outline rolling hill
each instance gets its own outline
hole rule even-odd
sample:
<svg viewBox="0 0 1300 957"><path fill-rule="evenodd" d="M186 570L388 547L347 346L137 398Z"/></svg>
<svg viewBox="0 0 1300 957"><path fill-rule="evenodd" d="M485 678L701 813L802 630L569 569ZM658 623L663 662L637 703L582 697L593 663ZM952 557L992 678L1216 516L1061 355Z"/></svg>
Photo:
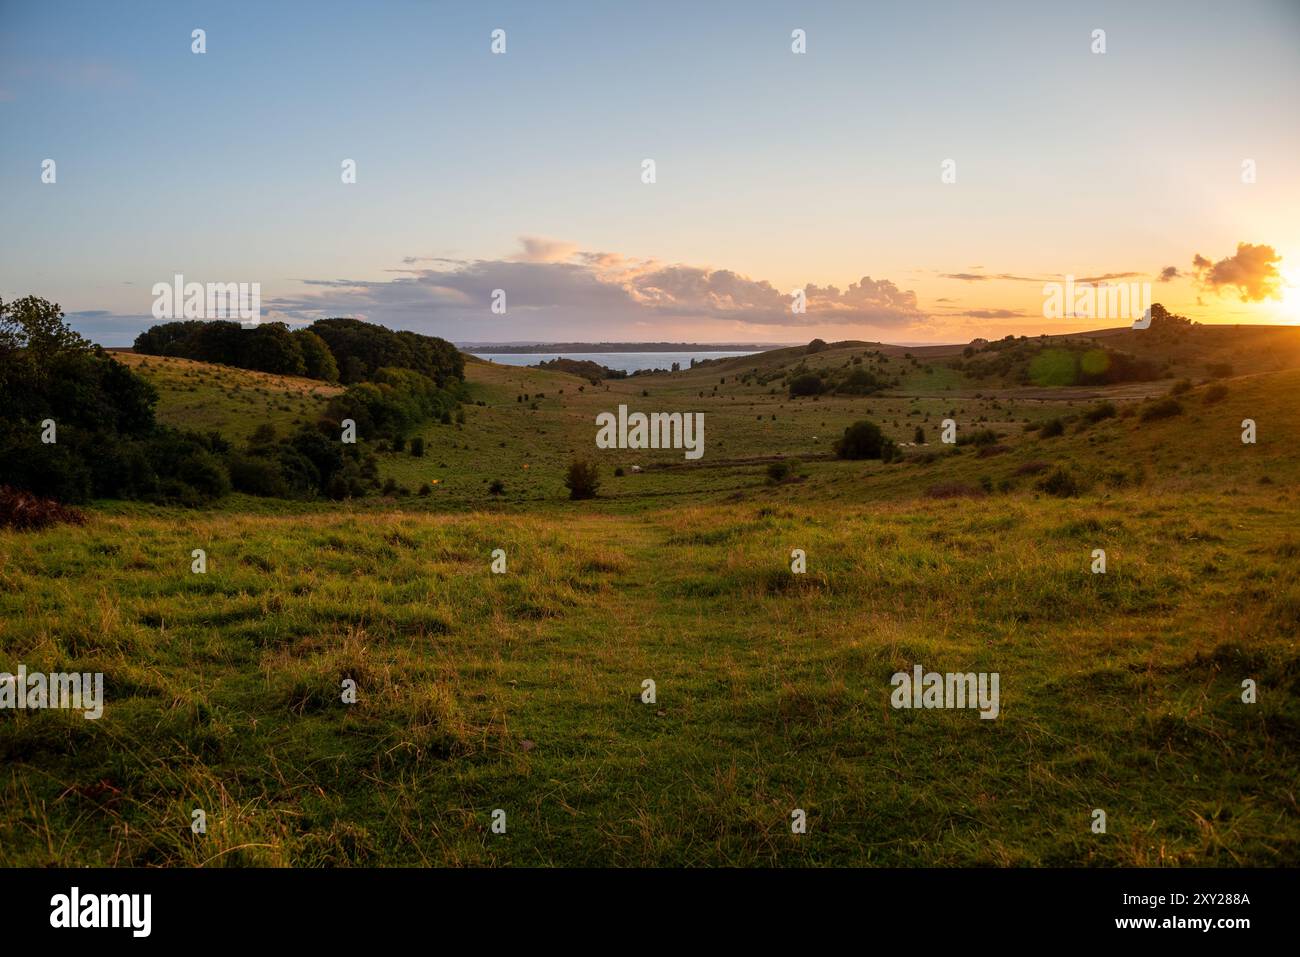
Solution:
<svg viewBox="0 0 1300 957"><path fill-rule="evenodd" d="M1219 865L1300 863L1294 784L1300 738L1300 486L1300 369L1258 369L1286 350L1260 348L1253 332L1219 345L1243 350L1230 376L1178 386L1174 378L1102 388L1036 389L982 385L926 356L842 343L810 356L791 350L597 385L559 373L470 361L465 424L426 426L427 454L382 453L382 471L410 490L438 478L427 496L375 496L339 503L230 497L207 511L100 502L84 526L0 534L0 647L32 668L105 671L109 688L104 719L43 712L0 724L0 865L239 864ZM321 387L191 363L125 358L161 389L164 420L245 434L262 421L309 420L328 395ZM707 454L692 464L677 450L596 450L594 416L622 404L647 411L704 411ZM892 709L890 675L914 667L1001 674L1001 715L989 722L972 712ZM856 357L900 382L879 395L789 398L783 378L799 366L837 372ZM898 462L836 460L831 445L847 424L864 417L907 444ZM598 499L569 503L560 480L573 455L595 458L604 476ZM960 438L990 433L955 447L937 441L942 418L955 418ZM793 479L771 481L768 464L798 459ZM209 833L191 834L190 812L206 809ZM206 549L208 573L191 573L192 549ZM357 681L358 704L341 703L341 681ZM808 833L791 834L792 810L807 811ZM506 810L508 834L490 831L492 810ZM1188 370L1214 352L1208 347L1177 360ZM1107 811L1107 833L1091 831L1093 809ZM1255 420L1258 441L1242 443L1242 420ZM1241 700L1244 680L1257 682L1257 703ZM805 553L807 572L791 571L795 548Z"/></svg>

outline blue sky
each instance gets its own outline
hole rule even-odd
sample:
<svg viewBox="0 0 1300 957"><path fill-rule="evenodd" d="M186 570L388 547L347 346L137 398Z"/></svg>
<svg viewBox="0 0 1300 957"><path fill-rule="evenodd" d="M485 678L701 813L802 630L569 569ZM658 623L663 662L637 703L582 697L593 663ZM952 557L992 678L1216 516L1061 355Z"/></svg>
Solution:
<svg viewBox="0 0 1300 957"><path fill-rule="evenodd" d="M90 335L120 345L150 321L151 285L180 273L192 281L258 281L270 316L298 323L323 314L354 314L463 341L576 338L791 342L817 335L916 341L1043 330L1041 279L1070 275L1154 276L1170 265L1180 273L1155 298L1201 321L1292 321L1300 318L1294 268L1300 255L1300 3L518 3L0 3L0 297L36 294L58 301ZM794 287L819 289L811 316L795 317L781 307ZM491 289L507 289L507 315L488 311ZM808 53L792 55L790 31L806 30ZM340 162L357 161L357 184L340 183ZM1273 257L1239 257L1239 243L1268 247ZM489 52L494 28L506 30L507 54ZM1094 28L1106 29L1107 53L1089 52ZM57 161L57 184L40 182L43 159ZM956 160L957 183L939 182L943 159ZM192 29L207 31L207 53L191 53ZM657 182L641 183L641 159L656 160ZM1243 186L1240 163L1254 159L1259 180Z"/></svg>

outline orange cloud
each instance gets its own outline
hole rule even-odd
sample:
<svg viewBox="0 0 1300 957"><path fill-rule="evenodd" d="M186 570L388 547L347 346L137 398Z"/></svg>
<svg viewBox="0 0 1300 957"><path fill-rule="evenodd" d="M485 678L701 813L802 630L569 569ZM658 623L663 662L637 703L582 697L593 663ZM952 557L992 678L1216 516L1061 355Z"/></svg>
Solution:
<svg viewBox="0 0 1300 957"><path fill-rule="evenodd" d="M1261 301L1265 299L1281 300L1281 276L1277 266L1282 257L1270 246L1238 243L1236 255L1213 262L1199 254L1194 257L1193 270L1196 281L1203 289L1221 294L1224 289L1235 289L1243 302Z"/></svg>

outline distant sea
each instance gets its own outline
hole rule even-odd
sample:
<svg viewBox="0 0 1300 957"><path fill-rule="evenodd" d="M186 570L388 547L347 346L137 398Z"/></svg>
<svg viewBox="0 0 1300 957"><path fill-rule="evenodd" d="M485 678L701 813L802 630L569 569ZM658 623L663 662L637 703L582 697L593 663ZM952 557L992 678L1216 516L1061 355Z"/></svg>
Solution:
<svg viewBox="0 0 1300 957"><path fill-rule="evenodd" d="M589 360L611 369L630 373L641 369L670 369L674 362L680 363L682 369L688 369L692 360L719 359L756 354L751 352L638 352L616 353L528 353L474 354L483 359L503 364L521 366L532 365L562 357L581 361Z"/></svg>

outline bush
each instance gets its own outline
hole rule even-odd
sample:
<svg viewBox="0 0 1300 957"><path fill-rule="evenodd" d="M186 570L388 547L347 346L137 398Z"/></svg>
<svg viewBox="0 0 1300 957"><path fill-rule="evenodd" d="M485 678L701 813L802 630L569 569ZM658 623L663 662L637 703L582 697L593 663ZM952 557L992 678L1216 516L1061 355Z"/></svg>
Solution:
<svg viewBox="0 0 1300 957"><path fill-rule="evenodd" d="M1183 412L1183 407L1177 400L1171 397L1166 397L1150 404L1142 412L1140 417L1143 422L1152 421L1176 416Z"/></svg>
<svg viewBox="0 0 1300 957"><path fill-rule="evenodd" d="M502 481L498 479L494 479L490 484L488 490L490 495L497 496L503 495L505 491L505 487Z"/></svg>
<svg viewBox="0 0 1300 957"><path fill-rule="evenodd" d="M1056 497L1069 497L1077 495L1081 490L1081 486L1071 473L1059 465L1050 475L1040 480L1037 484L1038 489Z"/></svg>
<svg viewBox="0 0 1300 957"><path fill-rule="evenodd" d="M932 498L941 499L961 497L981 497L986 494L982 489L972 486L957 482L935 484L927 490L927 495Z"/></svg>
<svg viewBox="0 0 1300 957"><path fill-rule="evenodd" d="M1184 378L1175 383L1172 387L1169 394L1172 396L1176 396L1184 394L1190 391L1193 387L1192 382L1188 379Z"/></svg>
<svg viewBox="0 0 1300 957"><path fill-rule="evenodd" d="M880 459L886 462L890 461L895 457L896 447L892 440L886 437L878 425L866 420L861 420L846 428L843 437L834 444L834 451L839 458L855 460L866 459Z"/></svg>
<svg viewBox="0 0 1300 957"><path fill-rule="evenodd" d="M1207 388L1204 394L1204 403L1209 404L1216 403L1226 397L1228 393L1228 389L1221 384L1215 383Z"/></svg>
<svg viewBox="0 0 1300 957"><path fill-rule="evenodd" d="M820 376L814 373L805 373L792 380L789 387L789 393L791 397L820 395L825 389L825 385Z"/></svg>
<svg viewBox="0 0 1300 957"><path fill-rule="evenodd" d="M790 465L784 461L776 461L768 464L766 471L769 481L773 483L779 483L784 481L790 477L791 473Z"/></svg>
<svg viewBox="0 0 1300 957"><path fill-rule="evenodd" d="M1014 475L1030 475L1039 474L1050 469L1050 463L1039 460L1035 460L1024 463L1015 470Z"/></svg>
<svg viewBox="0 0 1300 957"><path fill-rule="evenodd" d="M77 509L64 506L56 501L7 486L0 486L0 527L22 530L36 530L56 523L85 524L85 515Z"/></svg>
<svg viewBox="0 0 1300 957"><path fill-rule="evenodd" d="M579 500L595 498L600 484L597 467L593 464L585 461L575 460L569 466L564 482L569 491L571 500Z"/></svg>
<svg viewBox="0 0 1300 957"><path fill-rule="evenodd" d="M1043 423L1039 431L1040 437L1045 438L1050 438L1062 436L1065 430L1063 421L1059 418L1054 418Z"/></svg>
<svg viewBox="0 0 1300 957"><path fill-rule="evenodd" d="M856 368L836 388L837 392L852 395L868 395L876 393L883 388L883 384L870 372L861 368Z"/></svg>
<svg viewBox="0 0 1300 957"><path fill-rule="evenodd" d="M277 461L268 457L236 453L229 458L229 472L232 485L235 490L249 494L267 497L289 497L289 488L281 474Z"/></svg>
<svg viewBox="0 0 1300 957"><path fill-rule="evenodd" d="M1117 412L1116 407L1111 403L1106 400L1089 408L1082 413L1082 418L1090 424L1094 424L1107 418L1114 417Z"/></svg>
<svg viewBox="0 0 1300 957"><path fill-rule="evenodd" d="M914 440L915 444L920 445L925 444L926 438L924 429L920 426L917 426L914 432Z"/></svg>
<svg viewBox="0 0 1300 957"><path fill-rule="evenodd" d="M957 446L962 446L970 444L979 447L993 445L997 443L998 437L997 433L990 429L985 429L959 435L956 442Z"/></svg>
<svg viewBox="0 0 1300 957"><path fill-rule="evenodd" d="M423 457L425 450L425 443L423 437L417 436L411 439L410 448L410 454L414 457Z"/></svg>

